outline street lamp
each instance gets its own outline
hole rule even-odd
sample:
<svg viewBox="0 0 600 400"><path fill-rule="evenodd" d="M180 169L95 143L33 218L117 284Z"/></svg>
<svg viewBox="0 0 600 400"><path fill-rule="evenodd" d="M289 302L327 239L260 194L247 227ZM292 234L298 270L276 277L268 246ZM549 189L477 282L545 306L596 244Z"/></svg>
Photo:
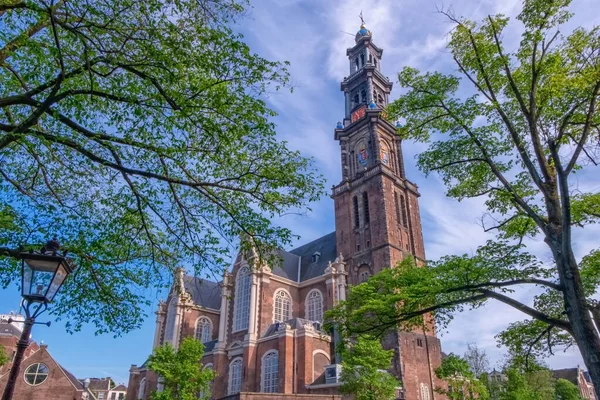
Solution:
<svg viewBox="0 0 600 400"><path fill-rule="evenodd" d="M59 253L60 245L55 237L50 241L38 252L21 252L18 257L22 260L22 280L21 291L26 318L21 336L17 345L17 349L3 395L1 400L12 400L15 384L20 372L20 365L23 359L25 351L28 347L31 330L36 318L47 309L47 304L51 303L60 288L69 274L74 270L70 261L66 256L67 252Z"/></svg>

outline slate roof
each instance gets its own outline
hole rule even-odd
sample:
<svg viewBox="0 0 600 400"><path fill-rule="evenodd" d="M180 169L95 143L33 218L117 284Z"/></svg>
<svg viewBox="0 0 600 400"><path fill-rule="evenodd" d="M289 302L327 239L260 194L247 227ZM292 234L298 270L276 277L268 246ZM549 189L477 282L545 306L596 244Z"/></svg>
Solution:
<svg viewBox="0 0 600 400"><path fill-rule="evenodd" d="M67 378L77 390L84 390L84 387L82 383L70 372L57 362L56 363L59 368L63 371Z"/></svg>
<svg viewBox="0 0 600 400"><path fill-rule="evenodd" d="M333 262L337 255L336 240L335 231L290 251L293 254L301 258L301 263L300 282L322 275L327 267L329 262ZM317 262L313 263L312 261L312 257L315 252L321 252ZM295 281L298 281L296 276Z"/></svg>
<svg viewBox="0 0 600 400"><path fill-rule="evenodd" d="M565 369L553 370L552 372L555 378L558 379L565 379L576 385L578 385L578 368L567 368Z"/></svg>
<svg viewBox="0 0 600 400"><path fill-rule="evenodd" d="M323 330L322 325L306 319L300 318L295 317L284 322L289 325L290 325L291 329L299 329L303 328L307 325L312 325L316 329L323 333L328 334ZM274 323L269 326L265 332L262 337L267 337L276 334L278 330L281 323Z"/></svg>
<svg viewBox="0 0 600 400"><path fill-rule="evenodd" d="M218 341L218 339L214 339L214 340L207 342L203 344L205 353L213 350L215 346Z"/></svg>
<svg viewBox="0 0 600 400"><path fill-rule="evenodd" d="M221 289L218 283L204 279L186 275L183 277L185 290L191 294L194 303L201 306L213 309L219 310L221 303Z"/></svg>
<svg viewBox="0 0 600 400"><path fill-rule="evenodd" d="M21 336L22 331L13 325L5 321L1 321L0 324L0 336L13 336L17 337L17 338Z"/></svg>
<svg viewBox="0 0 600 400"><path fill-rule="evenodd" d="M118 385L112 389L110 390L115 391L125 391L125 392L127 391L127 387L123 384L120 384Z"/></svg>
<svg viewBox="0 0 600 400"><path fill-rule="evenodd" d="M296 282L302 282L315 277L323 275L324 271L327 267L329 262L334 260L337 255L335 232L332 232L315 240L290 251L278 250L282 263L273 269L273 274L290 280ZM216 310L220 310L221 300L221 290L219 283L208 280L187 275L183 276L185 290L191 294L193 302L198 305ZM312 257L315 252L319 252L320 256L316 262L312 262ZM298 274L298 269L300 265L300 274Z"/></svg>
<svg viewBox="0 0 600 400"><path fill-rule="evenodd" d="M90 380L89 389L95 392L98 391L106 391L110 390L110 379L104 378L89 378Z"/></svg>
<svg viewBox="0 0 600 400"><path fill-rule="evenodd" d="M272 269L273 274L296 282L298 281L298 256L283 250L278 250L279 256L282 260L281 264L276 266Z"/></svg>

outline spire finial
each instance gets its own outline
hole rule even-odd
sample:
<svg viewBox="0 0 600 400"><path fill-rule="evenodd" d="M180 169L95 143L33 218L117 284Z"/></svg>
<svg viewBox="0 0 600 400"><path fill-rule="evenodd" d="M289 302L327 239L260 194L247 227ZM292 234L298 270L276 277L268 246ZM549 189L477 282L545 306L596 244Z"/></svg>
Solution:
<svg viewBox="0 0 600 400"><path fill-rule="evenodd" d="M361 21L361 25L365 25L365 20L364 22L363 14L362 9L359 15L359 17Z"/></svg>

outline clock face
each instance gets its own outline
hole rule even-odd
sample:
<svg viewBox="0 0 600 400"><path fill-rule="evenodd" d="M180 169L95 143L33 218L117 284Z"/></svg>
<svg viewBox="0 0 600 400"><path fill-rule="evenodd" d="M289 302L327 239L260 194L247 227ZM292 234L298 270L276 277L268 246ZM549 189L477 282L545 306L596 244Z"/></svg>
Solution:
<svg viewBox="0 0 600 400"><path fill-rule="evenodd" d="M366 106L363 105L363 106L351 113L351 121L352 123L362 118L366 115Z"/></svg>

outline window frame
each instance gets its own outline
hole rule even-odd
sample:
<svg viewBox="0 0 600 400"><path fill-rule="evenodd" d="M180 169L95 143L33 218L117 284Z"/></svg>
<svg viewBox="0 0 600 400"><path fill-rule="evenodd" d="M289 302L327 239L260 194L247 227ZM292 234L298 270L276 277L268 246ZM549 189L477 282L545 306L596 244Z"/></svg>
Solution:
<svg viewBox="0 0 600 400"><path fill-rule="evenodd" d="M354 224L354 228L356 229L360 228L360 213L359 209L358 196L354 195L356 196L353 196L353 206Z"/></svg>
<svg viewBox="0 0 600 400"><path fill-rule="evenodd" d="M236 275L235 288L234 308L233 331L234 333L246 330L249 328L251 289L252 281L252 276L250 273L249 267L244 265L238 271ZM245 279L244 284L248 287L242 292L240 284L241 279Z"/></svg>
<svg viewBox="0 0 600 400"><path fill-rule="evenodd" d="M362 194L363 209L363 213L364 225L370 225L370 216L369 203L369 199L368 192L364 191Z"/></svg>
<svg viewBox="0 0 600 400"><path fill-rule="evenodd" d="M213 326L212 321L207 316L201 315L203 316L198 317L195 324L195 330L194 337L199 340L204 344L209 342L212 340ZM205 322L202 327L202 331L199 337L198 327L201 322ZM207 331L206 335L208 340L204 340L205 332L204 333L205 328Z"/></svg>
<svg viewBox="0 0 600 400"><path fill-rule="evenodd" d="M284 322L292 318L293 314L293 302L292 297L289 291L283 288L279 288L275 290L273 297L273 323ZM279 320L277 318L278 309L277 311L278 295L279 293L283 293L289 302L288 309L287 318ZM284 304L282 302L281 307L281 316L283 317L284 308Z"/></svg>
<svg viewBox="0 0 600 400"><path fill-rule="evenodd" d="M243 360L240 356L232 360L229 364L228 373L228 395L233 395L241 392L242 379L243 365ZM237 391L234 392L232 387L233 383L233 373L232 375L234 364L239 366L239 382L238 386Z"/></svg>
<svg viewBox="0 0 600 400"><path fill-rule="evenodd" d="M137 395L137 399L140 400L141 400L144 398L146 386L146 377L145 377L141 379L138 385Z"/></svg>
<svg viewBox="0 0 600 400"><path fill-rule="evenodd" d="M48 378L50 373L49 368L45 363L40 362L36 362L31 364L24 370L23 374L23 378L26 384L30 386L38 386L46 382ZM28 381L28 376L33 376L33 383ZM37 366L35 372L29 372L32 367ZM41 376L44 378L40 382L36 382L39 376ZM45 372L40 373L40 367L45 368Z"/></svg>
<svg viewBox="0 0 600 400"><path fill-rule="evenodd" d="M174 344L176 338L176 334L177 314L177 300L175 296L173 296L167 307L167 315L165 320L165 324L164 337L163 342L166 343Z"/></svg>
<svg viewBox="0 0 600 400"><path fill-rule="evenodd" d="M307 294L305 300L305 316L308 320L323 323L324 306L323 295L320 290L315 288L310 290ZM320 315L320 319L315 319L311 318L311 303L313 300L313 295L318 293L319 301Z"/></svg>
<svg viewBox="0 0 600 400"><path fill-rule="evenodd" d="M279 387L279 353L276 349L272 349L266 351L264 355L261 358L261 381L260 388L262 393L278 393ZM267 365L266 362L270 361L275 359L275 365ZM271 373L269 379L267 382L267 373ZM271 372L266 370L267 367L271 368ZM269 357L269 360L266 359Z"/></svg>

